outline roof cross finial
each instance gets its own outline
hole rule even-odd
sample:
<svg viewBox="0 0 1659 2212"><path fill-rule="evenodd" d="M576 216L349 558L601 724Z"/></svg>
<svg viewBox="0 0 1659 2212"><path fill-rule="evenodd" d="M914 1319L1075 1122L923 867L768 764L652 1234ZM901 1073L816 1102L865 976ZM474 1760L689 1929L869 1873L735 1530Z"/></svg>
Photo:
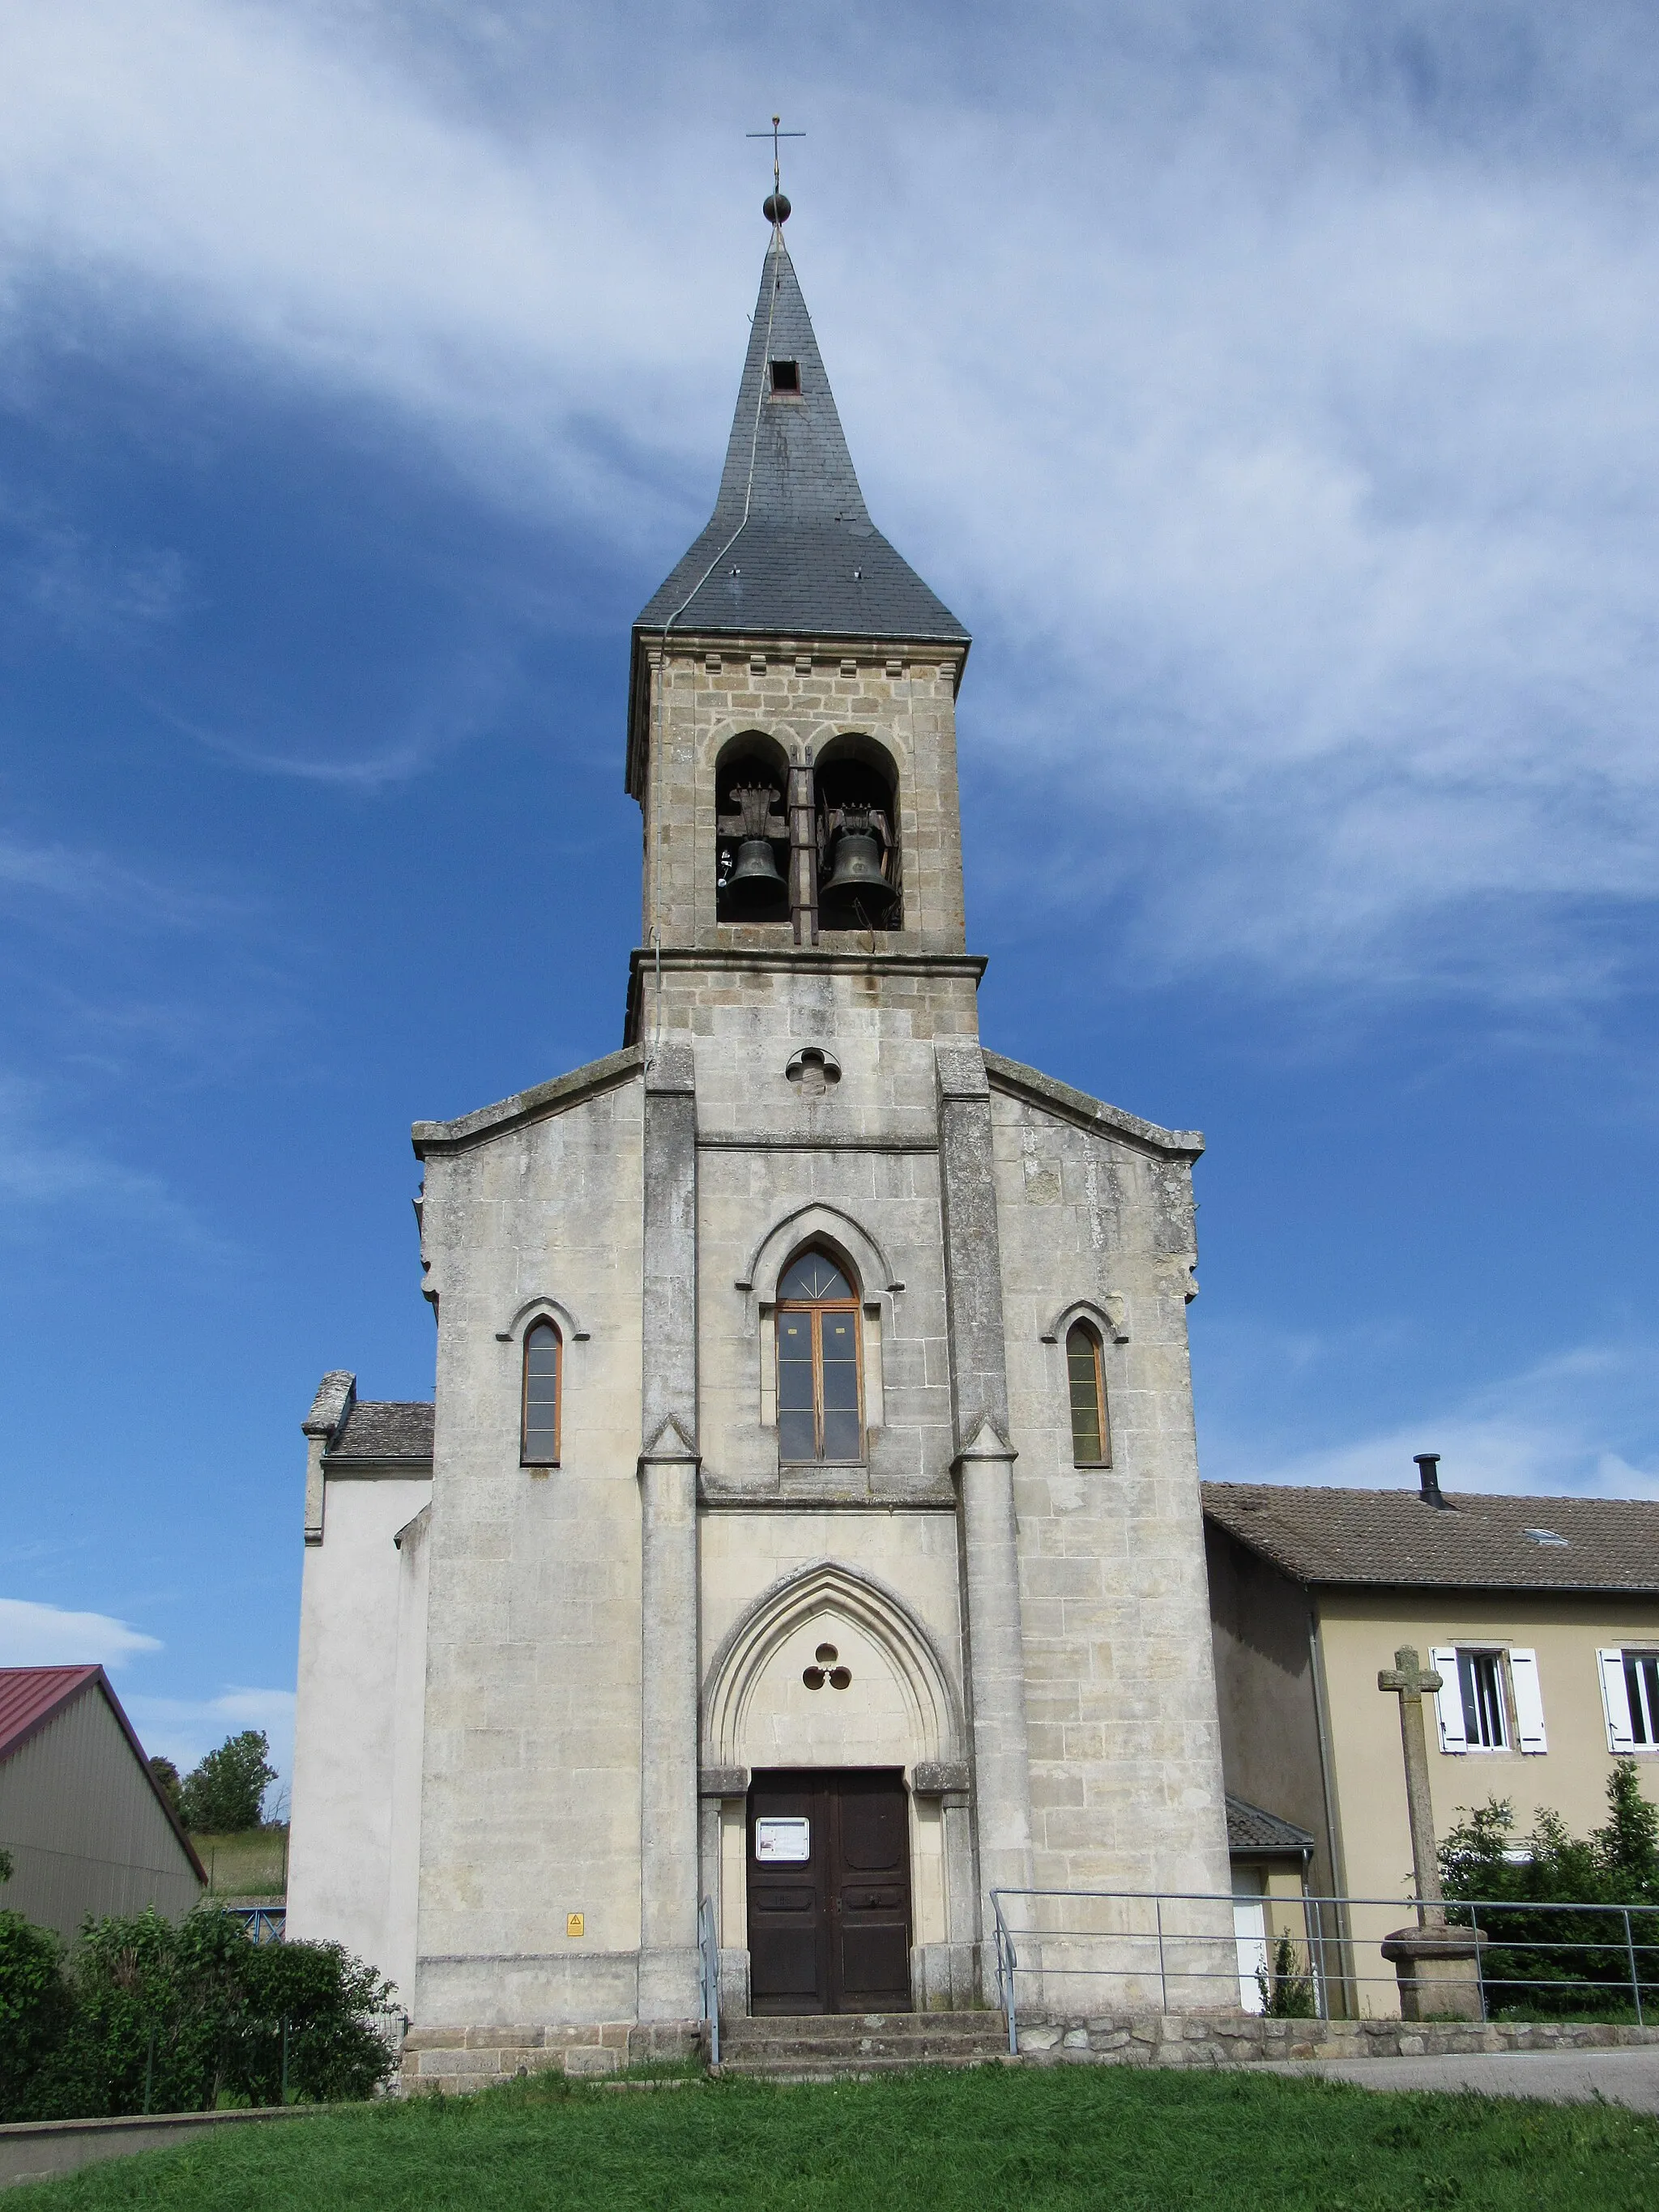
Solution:
<svg viewBox="0 0 1659 2212"><path fill-rule="evenodd" d="M781 191L781 167L779 142L781 137L804 138L806 132L781 130L781 116L775 114L771 119L771 130L744 134L750 139L763 139L770 136L774 148L774 189L763 205L763 213L772 225L777 237L781 241L782 224L791 213L791 204Z"/></svg>

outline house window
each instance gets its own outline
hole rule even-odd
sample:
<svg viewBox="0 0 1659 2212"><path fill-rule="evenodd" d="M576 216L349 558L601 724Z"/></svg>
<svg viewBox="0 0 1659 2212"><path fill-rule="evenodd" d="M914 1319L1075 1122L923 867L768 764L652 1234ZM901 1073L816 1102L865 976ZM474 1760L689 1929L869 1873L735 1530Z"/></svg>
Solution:
<svg viewBox="0 0 1659 2212"><path fill-rule="evenodd" d="M1659 1654L1631 1652L1622 1654L1632 1742L1650 1748L1659 1746Z"/></svg>
<svg viewBox="0 0 1659 2212"><path fill-rule="evenodd" d="M1598 1652L1609 1750L1617 1754L1659 1751L1659 1650L1616 1648Z"/></svg>
<svg viewBox="0 0 1659 2212"><path fill-rule="evenodd" d="M799 394L801 388L799 361L790 359L774 359L769 363L771 387L775 393Z"/></svg>
<svg viewBox="0 0 1659 2212"><path fill-rule="evenodd" d="M1540 1671L1536 1650L1517 1646L1484 1649L1474 1646L1437 1648L1431 1651L1431 1663L1443 1682L1436 1698L1441 1751L1455 1754L1487 1751L1540 1755L1548 1750Z"/></svg>
<svg viewBox="0 0 1659 2212"><path fill-rule="evenodd" d="M1466 1741L1470 1749L1504 1750L1510 1747L1506 1705L1504 1692L1503 1655L1498 1651L1459 1650L1457 1669Z"/></svg>
<svg viewBox="0 0 1659 2212"><path fill-rule="evenodd" d="M1073 1462L1078 1466L1110 1465L1110 1443L1100 1338L1089 1324L1079 1322L1072 1326L1066 1340Z"/></svg>
<svg viewBox="0 0 1659 2212"><path fill-rule="evenodd" d="M793 1262L780 1282L777 1316L777 1406L781 1461L792 1463L856 1462L864 1456L860 1354L860 1314L856 1294L841 1267L822 1253L807 1252Z"/></svg>
<svg viewBox="0 0 1659 2212"><path fill-rule="evenodd" d="M555 1466L559 1462L561 1360L562 1345L559 1331L548 1321L536 1322L526 1333L524 1347L521 1441L521 1465Z"/></svg>

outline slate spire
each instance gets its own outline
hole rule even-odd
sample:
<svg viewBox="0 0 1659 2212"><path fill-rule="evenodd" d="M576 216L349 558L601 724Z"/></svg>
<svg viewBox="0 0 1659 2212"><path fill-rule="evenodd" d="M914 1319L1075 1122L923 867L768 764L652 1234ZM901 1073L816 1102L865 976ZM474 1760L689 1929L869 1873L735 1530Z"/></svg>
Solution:
<svg viewBox="0 0 1659 2212"><path fill-rule="evenodd" d="M675 631L967 641L963 626L871 523L781 227L774 223L717 501L708 525L637 618L635 635L642 644L668 624Z"/></svg>

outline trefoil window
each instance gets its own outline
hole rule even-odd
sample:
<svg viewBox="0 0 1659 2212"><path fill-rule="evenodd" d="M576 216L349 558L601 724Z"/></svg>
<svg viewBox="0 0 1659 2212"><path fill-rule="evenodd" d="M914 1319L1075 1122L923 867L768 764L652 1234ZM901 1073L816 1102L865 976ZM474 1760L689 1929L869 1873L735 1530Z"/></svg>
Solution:
<svg viewBox="0 0 1659 2212"><path fill-rule="evenodd" d="M864 1456L860 1344L860 1316L858 1297L841 1267L822 1253L807 1252L793 1262L780 1282L777 1313L777 1401L780 1457L784 1463L858 1462Z"/></svg>
<svg viewBox="0 0 1659 2212"><path fill-rule="evenodd" d="M1066 1355L1073 1463L1079 1466L1105 1466L1110 1464L1110 1442L1101 1340L1091 1325L1079 1321L1071 1327L1066 1335Z"/></svg>
<svg viewBox="0 0 1659 2212"><path fill-rule="evenodd" d="M555 1467L559 1463L562 1364L562 1340L556 1326L543 1320L530 1327L524 1341L521 1438L521 1465Z"/></svg>

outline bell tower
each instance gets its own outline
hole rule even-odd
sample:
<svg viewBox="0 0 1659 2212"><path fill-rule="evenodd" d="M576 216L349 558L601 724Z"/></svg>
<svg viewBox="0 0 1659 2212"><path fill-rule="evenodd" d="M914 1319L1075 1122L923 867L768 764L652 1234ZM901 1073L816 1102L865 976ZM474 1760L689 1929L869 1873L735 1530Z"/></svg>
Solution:
<svg viewBox="0 0 1659 2212"><path fill-rule="evenodd" d="M627 784L644 812L643 949L635 957L628 1038L672 1015L679 992L665 981L664 1006L645 1011L641 977L684 972L682 957L795 954L810 969L836 954L905 963L965 951L953 708L969 642L966 630L871 522L781 227L787 202L769 200L774 220L717 501L708 524L638 617L633 630Z"/></svg>

